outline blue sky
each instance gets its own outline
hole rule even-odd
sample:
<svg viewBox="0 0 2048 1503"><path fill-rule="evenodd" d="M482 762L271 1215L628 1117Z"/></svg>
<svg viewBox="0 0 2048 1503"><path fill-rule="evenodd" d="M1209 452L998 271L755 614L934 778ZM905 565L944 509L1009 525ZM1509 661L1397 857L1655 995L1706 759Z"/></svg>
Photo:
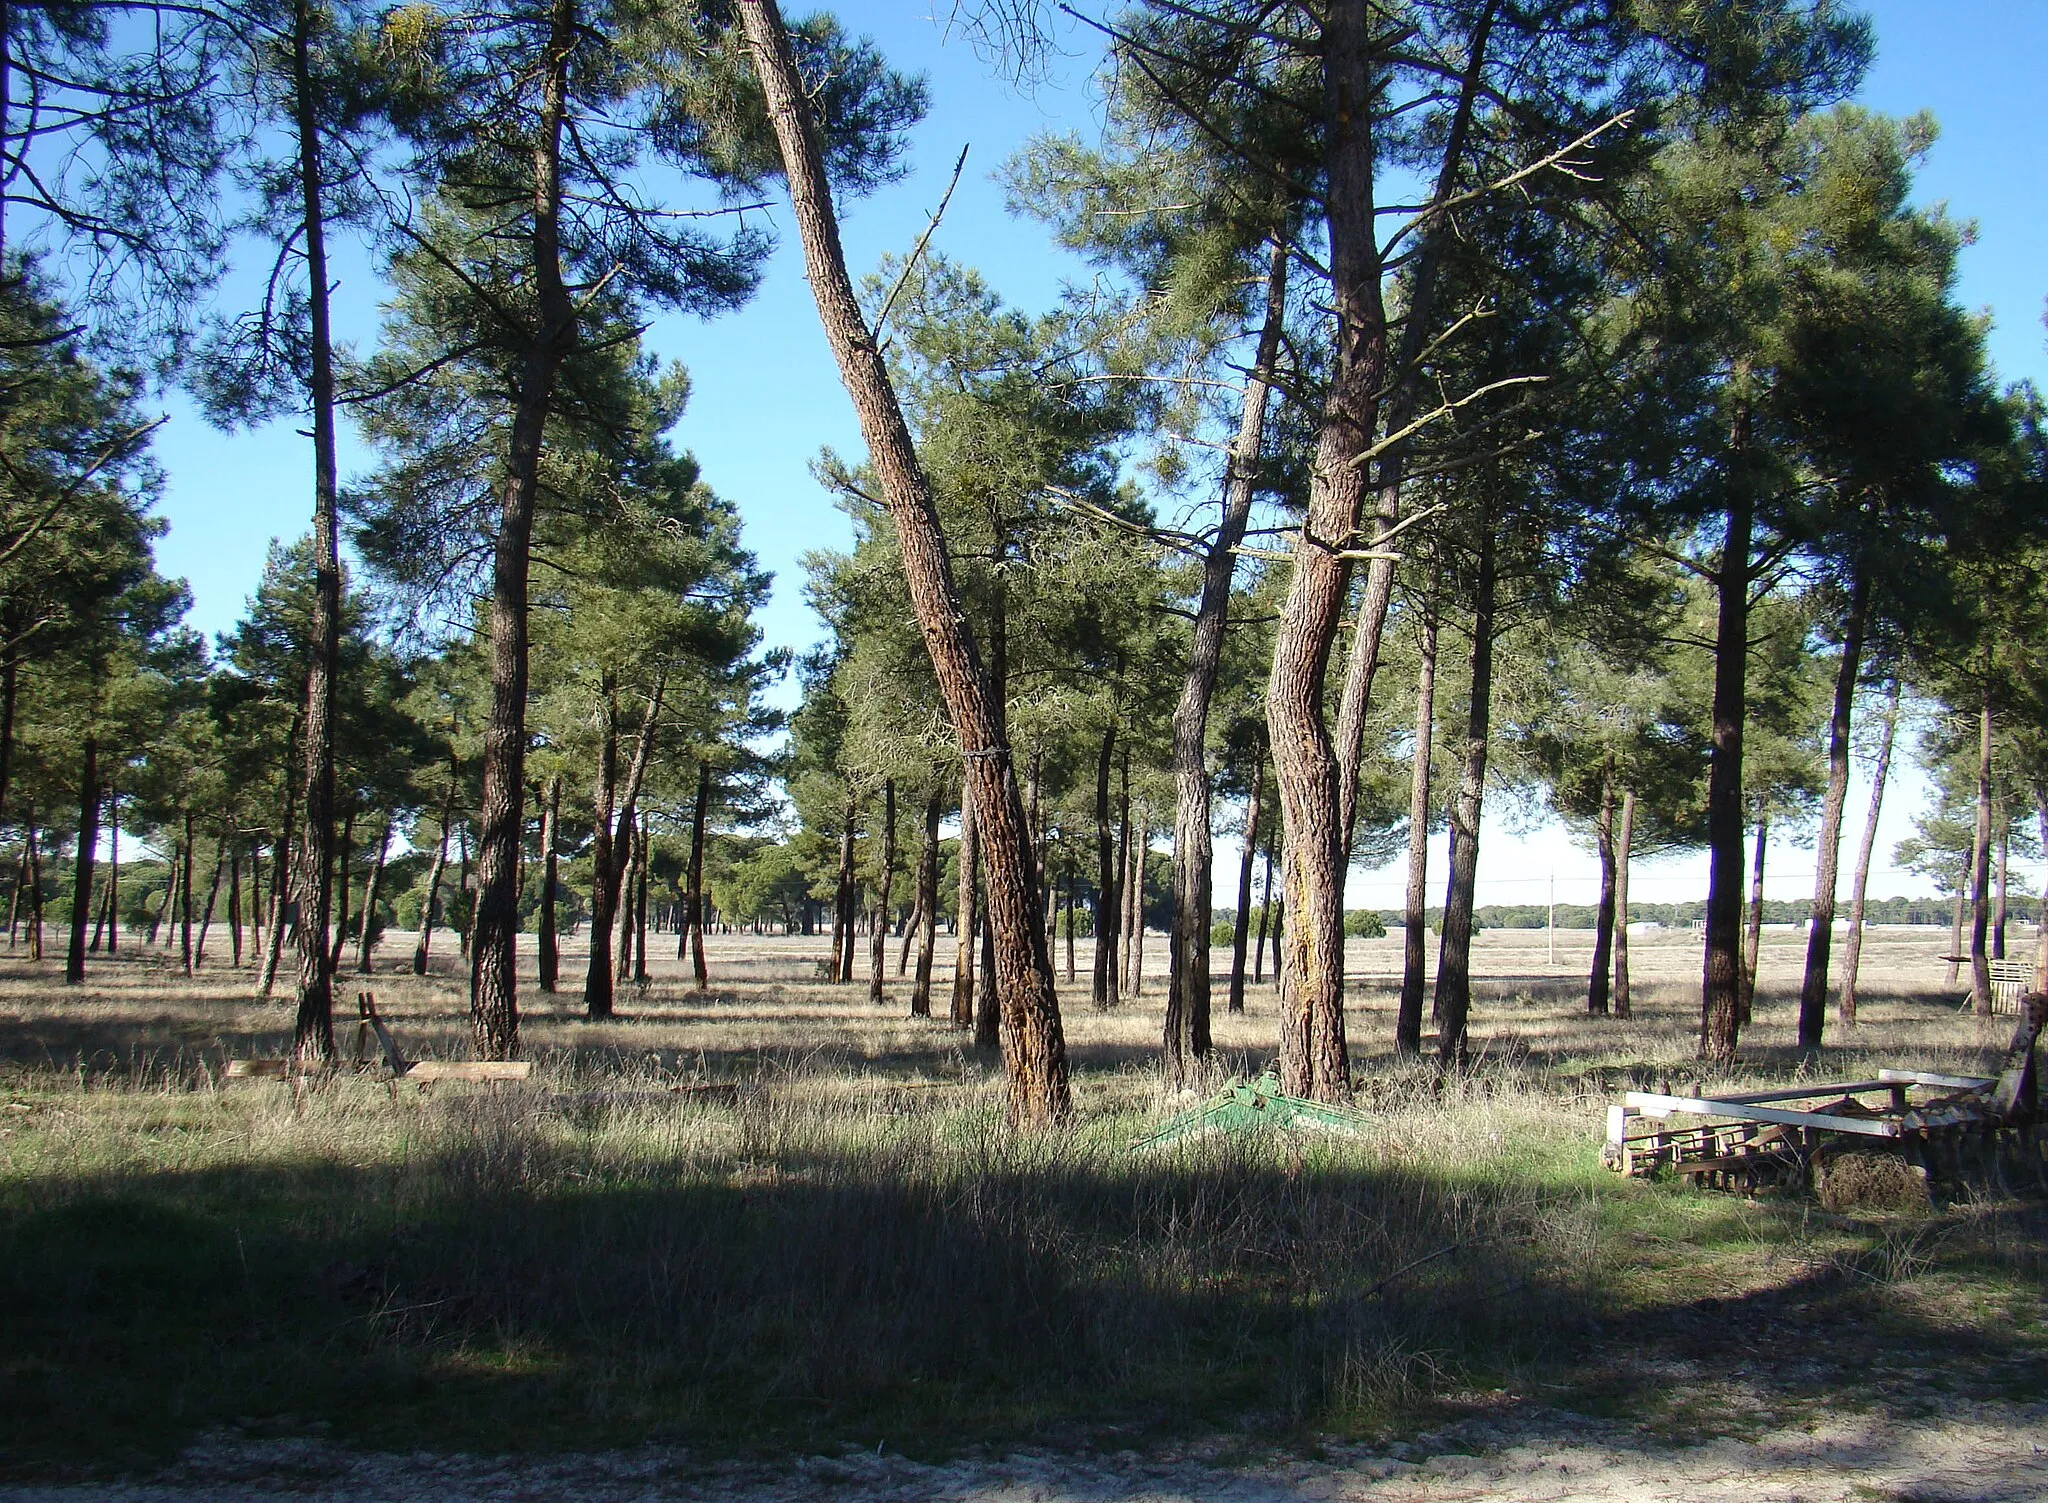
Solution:
<svg viewBox="0 0 2048 1503"><path fill-rule="evenodd" d="M2048 7L2031 0L1882 0L1865 6L1877 26L1878 57L1859 99L1888 114L1932 110L1943 132L1919 179L1919 196L1977 224L1978 241L1962 255L1962 301L1993 313L1992 353L2002 377L2048 383L2041 314L2048 283L2048 155L2048 97L2037 80L2048 51ZM803 647L820 629L801 597L803 553L848 542L848 525L808 473L821 447L860 454L859 434L823 342L793 240L785 234L757 299L741 312L712 322L665 319L650 336L657 350L689 366L695 395L675 437L698 457L707 483L740 504L750 545L777 577L775 598L761 620L770 642ZM872 0L839 8L847 28L870 35L898 68L927 74L933 107L914 137L912 174L846 213L846 246L856 274L915 239L964 144L969 166L934 245L977 268L1012 302L1041 308L1084 269L1054 249L1038 225L1006 216L995 169L1039 131L1092 129L1095 105L1087 83L1094 38L1073 26L1062 34L1071 55L1028 94L1006 85L943 22L945 0ZM288 421L231 437L213 431L175 396L157 449L169 475L160 568L191 583L194 625L212 634L233 624L258 577L270 538L302 533L309 504L309 447ZM1560 900L1584 901L1594 866L1555 829L1520 830L1491 817L1482 843L1481 902L1534 901L1557 871ZM341 257L340 320L346 335L367 346L374 337L375 275L360 254ZM1676 858L1638 876L1638 894L1649 902L1694 895L1704 886L1700 858ZM1810 894L1812 852L1784 846L1765 863L1773 897ZM1920 791L1909 777L1889 800L1880 853L1906 834ZM1398 901L1390 872L1358 878L1353 901L1377 905ZM1880 874L1875 893L1923 890L1917 879ZM1850 806L1860 812L1867 792L1856 788Z"/></svg>

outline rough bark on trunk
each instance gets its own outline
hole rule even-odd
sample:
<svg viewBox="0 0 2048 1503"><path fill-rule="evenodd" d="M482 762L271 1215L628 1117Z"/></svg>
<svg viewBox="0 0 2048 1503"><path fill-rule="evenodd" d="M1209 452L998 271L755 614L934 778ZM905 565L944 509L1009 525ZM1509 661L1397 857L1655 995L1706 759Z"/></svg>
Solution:
<svg viewBox="0 0 2048 1503"><path fill-rule="evenodd" d="M1119 999L1117 929L1121 908L1117 886L1118 863L1111 817L1111 779L1117 730L1113 724L1105 729L1098 756L1094 807L1096 827L1097 866L1096 899L1094 907L1095 946L1093 964L1091 1001L1099 1010L1114 1006Z"/></svg>
<svg viewBox="0 0 2048 1503"><path fill-rule="evenodd" d="M894 778L885 778L882 838L881 872L871 940L871 965L869 999L872 1004L881 1005L886 1001L884 987L886 955L890 924L893 878L896 860L896 800Z"/></svg>
<svg viewBox="0 0 2048 1503"><path fill-rule="evenodd" d="M1267 714L1284 834L1282 881L1287 916L1281 977L1280 1073L1283 1090L1308 1099L1341 1104L1351 1095L1343 1006L1342 888L1346 858L1338 757L1324 715L1324 684L1352 572L1347 552L1357 546L1368 483L1368 464L1387 372L1387 324L1382 298L1383 271L1376 234L1374 112L1380 82L1374 49L1378 10L1363 0L1331 0L1322 29L1327 215L1335 348L1288 592L1278 621L1267 698Z"/></svg>
<svg viewBox="0 0 2048 1503"><path fill-rule="evenodd" d="M1597 854L1600 866L1601 882L1596 918L1594 953L1589 977L1588 1011L1590 1015L1605 1016L1610 1012L1611 967L1614 949L1617 908L1617 866L1614 836L1614 754L1610 748L1605 758L1600 805L1595 828Z"/></svg>
<svg viewBox="0 0 2048 1503"><path fill-rule="evenodd" d="M581 29L573 0L555 0L540 71L542 81L532 158L530 251L536 321L531 342L519 361L494 552L489 620L491 697L484 733L475 906L470 928L472 1026L479 1060L511 1059L519 1045L516 991L517 871L522 829L528 683L528 587L531 541L543 444L557 376L576 339L577 310L562 277L560 242L561 186L560 157L571 58Z"/></svg>
<svg viewBox="0 0 2048 1503"><path fill-rule="evenodd" d="M98 748L96 736L89 731L82 739L78 834L74 868L73 898L65 977L66 985L81 985L85 978L87 930L91 906L94 863L97 842L100 793L98 781Z"/></svg>
<svg viewBox="0 0 2048 1503"><path fill-rule="evenodd" d="M691 946L694 982L700 992L708 989L708 973L704 943L705 917L704 853L710 794L711 770L708 760L700 760L697 791L692 817L686 916L687 938Z"/></svg>
<svg viewBox="0 0 2048 1503"><path fill-rule="evenodd" d="M1410 823L1403 922L1404 940L1403 975L1396 1020L1396 1053L1413 1056L1421 1052L1422 1006L1425 989L1427 858L1435 711L1434 702L1438 633L1435 590L1423 606L1409 813Z"/></svg>
<svg viewBox="0 0 2048 1503"><path fill-rule="evenodd" d="M1483 511L1479 517L1480 547L1475 593L1467 738L1451 823L1450 871L1442 924L1434 998L1439 1027L1439 1057L1462 1065L1466 1058L1470 997L1470 954L1477 861L1489 743L1497 579L1495 540L1491 516Z"/></svg>
<svg viewBox="0 0 2048 1503"><path fill-rule="evenodd" d="M1768 817L1760 814L1757 822L1750 881L1751 885L1742 955L1740 1021L1745 1027L1752 1021L1755 986L1760 957L1763 898L1764 861L1767 849Z"/></svg>
<svg viewBox="0 0 2048 1503"><path fill-rule="evenodd" d="M1238 547L1244 537L1255 492L1271 385L1279 354L1289 259L1284 237L1276 234L1269 244L1264 318L1244 395L1238 433L1227 460L1220 524L1206 552L1186 674L1172 724L1176 803L1173 843L1173 911L1170 929L1168 994L1162 1044L1162 1070L1170 1089L1185 1082L1191 1062L1209 1053L1212 830L1211 785L1206 758L1207 722L1219 668ZM1241 968L1233 983L1232 1009L1242 1011Z"/></svg>
<svg viewBox="0 0 2048 1503"><path fill-rule="evenodd" d="M541 836L543 859L542 885L537 923L537 969L539 990L552 995L559 981L560 952L556 910L559 873L559 813L561 778L557 772L550 775L547 786Z"/></svg>
<svg viewBox="0 0 2048 1503"><path fill-rule="evenodd" d="M1993 720L1988 685L1979 712L1979 740L1976 776L1976 802L1970 889L1972 927L1969 954L1971 967L1973 1007L1978 1016L1991 1016L1992 995L1987 940L1989 917L1989 876L1992 824L1993 780L1992 776Z"/></svg>
<svg viewBox="0 0 2048 1503"><path fill-rule="evenodd" d="M448 784L441 813L440 832L435 855L430 867L426 891L420 913L420 926L412 961L412 970L415 975L426 975L441 880L445 873L458 778L457 768L451 763Z"/></svg>
<svg viewBox="0 0 2048 1503"><path fill-rule="evenodd" d="M823 327L868 441L869 456L896 529L911 601L957 736L981 826L996 974L992 977L1003 1011L1008 1111L1015 1120L1042 1121L1065 1116L1071 1105L1063 1033L1030 863L1024 811L1002 724L999 697L992 694L964 614L930 489L874 336L865 324L845 263L814 121L776 0L742 0L739 11L775 131L811 285Z"/></svg>
<svg viewBox="0 0 2048 1503"><path fill-rule="evenodd" d="M292 24L293 96L302 233L307 268L308 386L314 453L314 581L302 715L301 826L297 843L299 922L293 1053L299 1060L330 1060L335 1054L332 1017L333 954L328 947L333 839L335 699L339 662L341 579L338 545L338 471L335 408L336 391L329 304L331 285L324 235L324 165L320 135L323 104L314 71L313 32L322 19L314 0L295 0Z"/></svg>
<svg viewBox="0 0 2048 1503"><path fill-rule="evenodd" d="M1629 1018L1632 1008L1628 940L1629 910L1629 880L1632 854L1636 796L1632 789L1623 791L1615 864L1615 909L1612 1014L1618 1018Z"/></svg>
<svg viewBox="0 0 2048 1503"><path fill-rule="evenodd" d="M1254 749L1253 776L1247 804L1245 825L1241 844L1237 893L1237 917L1233 931L1232 962L1227 1008L1230 1013L1243 1013L1248 942L1250 935L1253 873L1258 849L1265 764L1265 745L1261 741Z"/></svg>
<svg viewBox="0 0 2048 1503"><path fill-rule="evenodd" d="M1707 816L1710 857L1702 995L1700 1055L1724 1066L1734 1058L1739 1042L1742 989L1741 942L1744 812L1742 805L1742 758L1745 715L1751 545L1754 522L1753 482L1747 472L1748 416L1739 413L1733 427L1730 463L1742 472L1732 476L1723 546L1715 581L1718 595Z"/></svg>
<svg viewBox="0 0 2048 1503"><path fill-rule="evenodd" d="M917 967L910 1008L911 1016L929 1017L931 1013L931 986L936 940L940 825L943 814L943 791L935 778L928 789L924 817L924 836L919 858L917 906L919 911Z"/></svg>
<svg viewBox="0 0 2048 1503"><path fill-rule="evenodd" d="M334 914L334 928L328 958L328 974L330 978L339 972L341 957L346 944L350 922L351 870L353 843L353 818L351 814L344 822L341 838L337 843L339 856L338 899Z"/></svg>
<svg viewBox="0 0 2048 1503"><path fill-rule="evenodd" d="M1816 874L1798 1016L1798 1047L1809 1051L1821 1048L1825 1028L1840 847L1851 768L1851 735L1855 688L1859 673L1867 603L1866 570L1855 568L1838 661L1829 729L1828 758L1829 772L1816 848Z"/></svg>

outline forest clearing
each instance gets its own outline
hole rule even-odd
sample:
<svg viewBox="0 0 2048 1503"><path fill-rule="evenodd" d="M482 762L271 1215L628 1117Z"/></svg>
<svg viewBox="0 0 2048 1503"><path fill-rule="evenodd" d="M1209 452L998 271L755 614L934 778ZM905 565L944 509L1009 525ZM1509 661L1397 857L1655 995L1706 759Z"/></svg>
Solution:
<svg viewBox="0 0 2048 1503"><path fill-rule="evenodd" d="M2034 139L2048 11L2012 0L1252 0L876 0L800 15L763 0L0 0L0 1503L62 1498L1560 1498L1923 1499L2048 1497L2048 1143L2036 1056L2048 1015L2048 191Z"/></svg>
<svg viewBox="0 0 2048 1503"><path fill-rule="evenodd" d="M2046 1479L2042 1205L1992 1177L1941 1186L1929 1205L1826 1211L1798 1192L1750 1198L1621 1179L1599 1165L1602 1108L1622 1084L1701 1080L1686 986L1697 935L1638 936L1643 977L1631 1020L1590 1020L1570 993L1591 936L1565 934L1553 972L1541 931L1488 931L1477 945L1476 1065L1454 1084L1378 1050L1362 1068L1363 1137L1218 1139L1140 1157L1127 1145L1171 1109L1149 1065L1158 1000L1071 1016L1076 1118L1055 1138L1020 1138L1003 1128L1000 1071L949 1028L819 981L819 939L713 935L709 994L670 958L603 1024L534 1012L529 1084L221 1081L222 1060L283 1049L289 1012L138 953L81 994L16 970L0 981L8 1352L3 1405L10 1466L50 1477L170 1468L159 1483L93 1496L662 1497L1448 1497L1693 1497L2034 1497ZM1925 928L1871 935L1872 988L1856 1033L1830 1050L1830 1073L1894 1062L1965 1072L1997 1057L2006 1031L1959 1013ZM360 981L413 1055L467 1052L460 976L407 974L408 935L390 936L391 967ZM1796 935L1765 944L1745 1085L1795 1079ZM1351 942L1360 1026L1390 1038L1399 942ZM1270 983L1218 1027L1219 1060L1253 1068L1270 1055L1276 1019ZM70 1496L62 1487L9 1486L6 1499Z"/></svg>

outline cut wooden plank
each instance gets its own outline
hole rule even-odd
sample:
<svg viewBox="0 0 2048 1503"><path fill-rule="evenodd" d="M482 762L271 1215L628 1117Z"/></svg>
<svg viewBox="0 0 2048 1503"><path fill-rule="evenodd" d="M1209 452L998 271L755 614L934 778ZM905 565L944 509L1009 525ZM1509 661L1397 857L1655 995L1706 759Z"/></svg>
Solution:
<svg viewBox="0 0 2048 1503"><path fill-rule="evenodd" d="M294 1061L279 1058L267 1059L228 1059L225 1063L225 1079L282 1078L292 1072Z"/></svg>
<svg viewBox="0 0 2048 1503"><path fill-rule="evenodd" d="M488 1081L495 1080L528 1080L534 1067L531 1061L457 1061L421 1060L411 1064L400 1077L406 1081L423 1083L446 1080Z"/></svg>
<svg viewBox="0 0 2048 1503"><path fill-rule="evenodd" d="M1632 1091L1625 1094L1624 1105L1645 1116L1662 1117L1677 1113L1710 1117L1724 1117L1797 1126L1809 1126L1867 1136L1897 1137L1901 1128L1897 1122L1880 1118L1861 1118L1792 1110L1720 1099L1683 1097Z"/></svg>

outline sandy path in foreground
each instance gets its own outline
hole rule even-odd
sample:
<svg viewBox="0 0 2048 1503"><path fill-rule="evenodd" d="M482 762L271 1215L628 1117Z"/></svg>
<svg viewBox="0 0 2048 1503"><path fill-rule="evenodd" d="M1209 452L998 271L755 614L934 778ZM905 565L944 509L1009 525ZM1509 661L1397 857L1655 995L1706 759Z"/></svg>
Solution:
<svg viewBox="0 0 2048 1503"><path fill-rule="evenodd" d="M1391 1448L1335 1448L1315 1460L1266 1459L1227 1466L1203 1457L1203 1448L1147 1457L1130 1452L1081 1459L1035 1449L935 1466L884 1453L799 1458L780 1465L698 1467L685 1453L655 1449L600 1454L499 1459L350 1453L313 1440L260 1443L222 1440L197 1447L160 1480L148 1483L0 1487L0 1503L196 1503L200 1498L228 1503L483 1503L487 1500L548 1500L552 1503L638 1503L687 1498L719 1503L804 1503L808 1500L886 1500L890 1503L1212 1503L1463 1500L1535 1503L1539 1500L1610 1499L1761 1503L1962 1503L2048 1499L2048 1404L1955 1403L1921 1421L1873 1410L1738 1439L1679 1446L1636 1427L1533 1406L1464 1421Z"/></svg>

